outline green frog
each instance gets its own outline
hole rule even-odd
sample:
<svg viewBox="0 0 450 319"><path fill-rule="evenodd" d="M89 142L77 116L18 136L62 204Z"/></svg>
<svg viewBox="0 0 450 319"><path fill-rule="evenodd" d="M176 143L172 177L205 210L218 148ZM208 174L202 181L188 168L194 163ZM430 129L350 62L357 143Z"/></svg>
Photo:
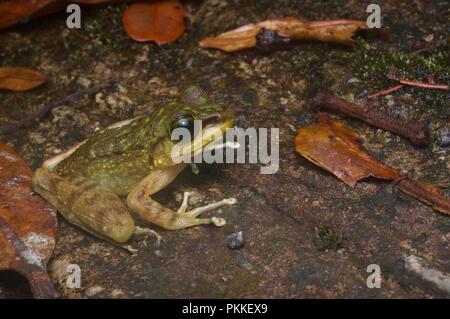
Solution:
<svg viewBox="0 0 450 319"><path fill-rule="evenodd" d="M46 161L33 173L33 187L35 191L55 206L60 213L70 222L103 239L131 248L125 244L133 234L154 234L158 239L158 244L161 237L151 229L137 227L128 209L137 214L143 220L169 230L175 230L203 224L212 224L219 227L225 225L225 220L217 217L199 218L200 214L224 205L236 204L236 199L230 198L188 211L188 199L191 193L185 191L181 207L175 212L153 200L151 196L171 183L180 172L190 164L174 162L171 155L172 149L178 141L171 139L171 133L177 128L185 128L192 131L194 120L202 120L202 134L197 134L187 143L182 144L182 148L194 156L223 135L226 129L232 127L234 119L232 111L219 103L212 102L201 88L192 85L183 91L179 100L166 104L143 116L116 123L104 129L98 130L88 139ZM126 196L126 206L120 198Z"/></svg>

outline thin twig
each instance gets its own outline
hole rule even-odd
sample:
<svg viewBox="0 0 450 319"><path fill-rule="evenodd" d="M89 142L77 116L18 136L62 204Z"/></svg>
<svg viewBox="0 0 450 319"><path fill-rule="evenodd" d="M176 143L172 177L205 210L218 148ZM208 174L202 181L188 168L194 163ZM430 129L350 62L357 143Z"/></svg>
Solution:
<svg viewBox="0 0 450 319"><path fill-rule="evenodd" d="M416 50L410 53L412 55L414 55L422 53L433 50L444 44L445 44L445 40L441 40L431 45L426 45L426 46Z"/></svg>
<svg viewBox="0 0 450 319"><path fill-rule="evenodd" d="M400 84L390 88L373 93L367 96L368 99L373 98L381 95L385 95L400 89L404 87L405 86Z"/></svg>
<svg viewBox="0 0 450 319"><path fill-rule="evenodd" d="M423 88L432 89L448 90L449 88L449 86L445 84L434 84L417 81L413 81L405 79L398 79L399 82L406 85Z"/></svg>
<svg viewBox="0 0 450 319"><path fill-rule="evenodd" d="M418 81L414 81L406 79L401 78L395 75L395 70L391 67L387 75L388 79L395 80L403 84L411 86L429 89L433 89L448 90L449 86L445 84L426 83L424 82Z"/></svg>
<svg viewBox="0 0 450 319"><path fill-rule="evenodd" d="M36 120L40 119L53 109L63 104L73 102L85 95L88 95L96 93L101 90L111 86L116 83L115 79L107 82L98 84L86 89L79 90L71 94L57 99L49 102L43 105L39 110L28 116L16 123L12 125L0 133L6 136L11 134L24 127L28 126Z"/></svg>

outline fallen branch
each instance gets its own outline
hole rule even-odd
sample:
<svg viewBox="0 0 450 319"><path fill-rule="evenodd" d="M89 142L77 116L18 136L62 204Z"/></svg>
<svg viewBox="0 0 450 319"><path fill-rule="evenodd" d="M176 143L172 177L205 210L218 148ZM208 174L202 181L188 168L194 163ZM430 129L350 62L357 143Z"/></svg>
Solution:
<svg viewBox="0 0 450 319"><path fill-rule="evenodd" d="M341 112L345 114L362 120L376 127L384 129L407 138L413 143L419 146L427 145L429 141L429 132L428 128L425 124L411 121L398 117L393 117L384 113L349 102L339 98L327 92L319 92L313 99L313 103L316 105L325 107L332 110Z"/></svg>
<svg viewBox="0 0 450 319"><path fill-rule="evenodd" d="M71 94L49 102L43 105L39 110L32 114L26 117L20 121L12 125L0 133L5 136L9 135L24 127L28 126L36 120L40 119L53 109L63 104L67 103L71 103L77 100L83 96L92 94L96 93L101 90L111 86L117 82L114 80L103 83L97 84L89 88L80 90L75 92Z"/></svg>

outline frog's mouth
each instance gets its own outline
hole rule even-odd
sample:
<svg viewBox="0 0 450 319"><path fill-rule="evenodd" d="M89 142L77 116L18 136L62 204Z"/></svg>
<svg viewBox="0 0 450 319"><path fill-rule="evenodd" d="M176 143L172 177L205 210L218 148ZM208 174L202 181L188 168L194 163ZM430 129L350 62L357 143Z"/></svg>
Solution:
<svg viewBox="0 0 450 319"><path fill-rule="evenodd" d="M191 143L183 147L182 146L181 154L189 154L193 157L198 154L202 153L205 148L210 145L216 149L228 147L235 148L239 146L234 143L224 142L223 137L227 129L233 127L234 120L234 116L232 111L227 110L227 111L221 114L213 114L201 119L202 123L202 130L192 139Z"/></svg>

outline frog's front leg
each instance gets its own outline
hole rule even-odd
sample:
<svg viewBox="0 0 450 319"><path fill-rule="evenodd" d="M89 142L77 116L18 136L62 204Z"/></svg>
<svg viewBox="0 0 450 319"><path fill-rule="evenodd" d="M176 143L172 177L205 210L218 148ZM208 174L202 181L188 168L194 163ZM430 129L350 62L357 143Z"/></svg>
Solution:
<svg viewBox="0 0 450 319"><path fill-rule="evenodd" d="M180 229L203 224L213 224L219 227L225 225L225 220L217 217L207 218L197 218L197 216L206 211L212 210L223 205L230 205L237 202L234 198L227 199L188 211L186 212L189 193L185 193L184 199L179 210L175 212L167 208L150 198L150 196L166 186L172 181L185 166L184 163L176 166L164 169L156 170L151 173L134 188L128 196L127 200L128 206L145 220L161 227L165 229L172 230Z"/></svg>

